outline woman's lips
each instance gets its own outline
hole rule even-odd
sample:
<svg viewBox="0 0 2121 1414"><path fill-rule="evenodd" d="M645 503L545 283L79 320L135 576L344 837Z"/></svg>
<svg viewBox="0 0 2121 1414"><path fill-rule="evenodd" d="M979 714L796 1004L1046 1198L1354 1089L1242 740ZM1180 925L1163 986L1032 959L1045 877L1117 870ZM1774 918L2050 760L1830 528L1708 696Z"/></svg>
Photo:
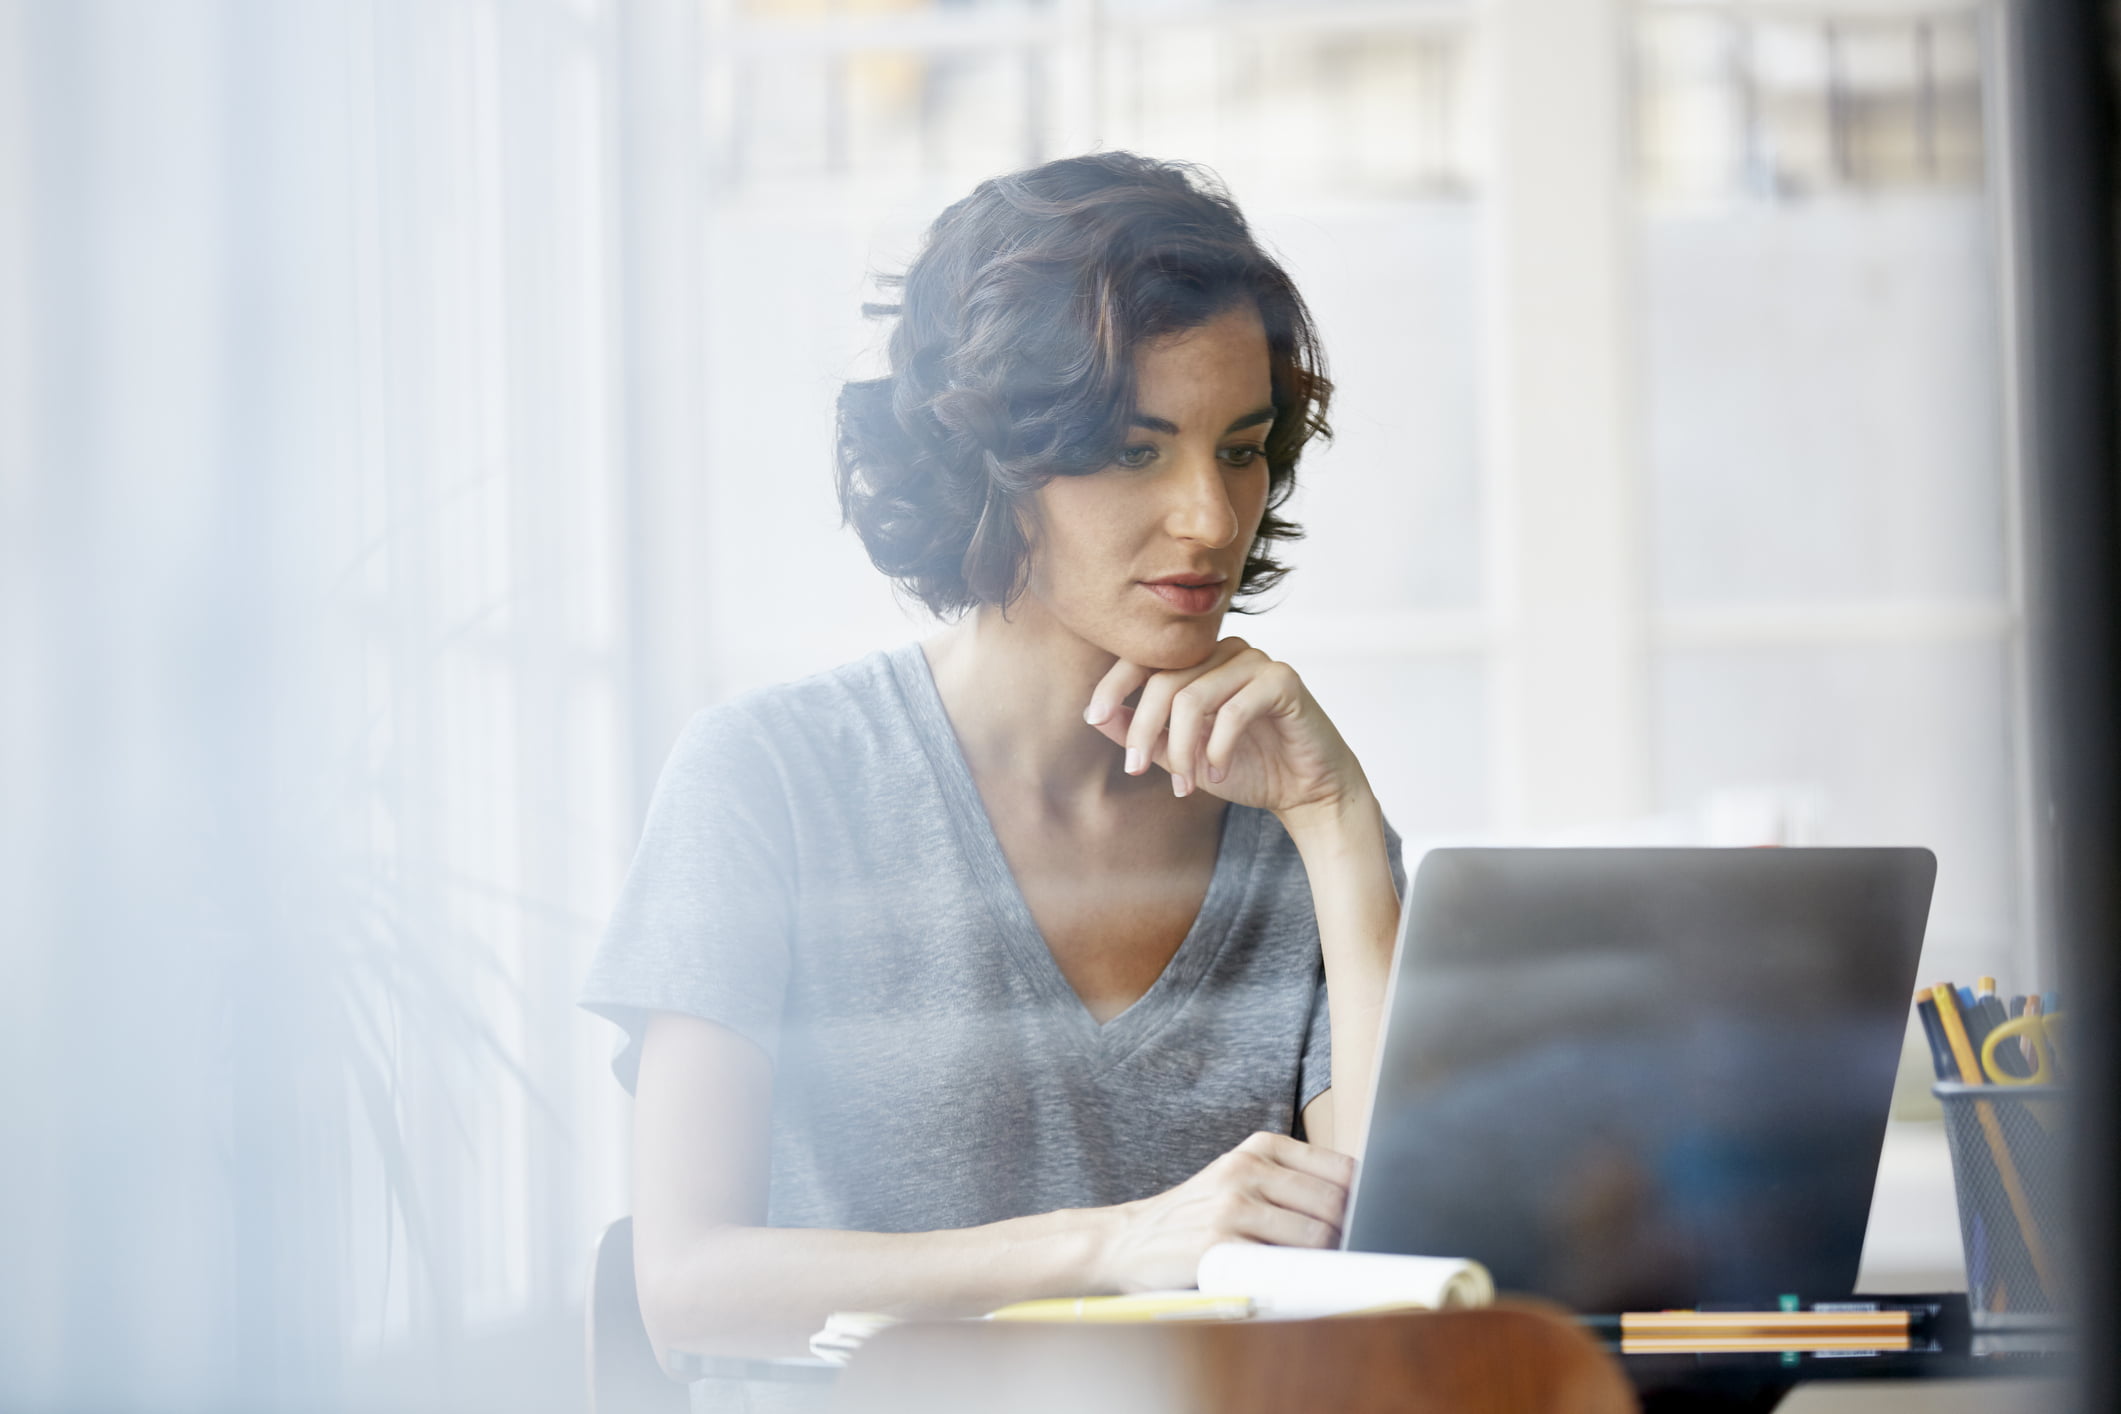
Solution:
<svg viewBox="0 0 2121 1414"><path fill-rule="evenodd" d="M1182 613L1192 615L1211 613L1220 603L1223 585L1220 581L1167 580L1141 582L1142 586Z"/></svg>

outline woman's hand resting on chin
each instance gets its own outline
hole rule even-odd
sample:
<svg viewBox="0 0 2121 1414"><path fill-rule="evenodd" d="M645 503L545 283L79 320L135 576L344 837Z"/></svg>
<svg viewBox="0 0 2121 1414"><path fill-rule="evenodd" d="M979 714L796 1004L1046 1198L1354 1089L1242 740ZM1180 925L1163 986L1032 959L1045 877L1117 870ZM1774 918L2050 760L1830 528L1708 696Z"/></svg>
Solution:
<svg viewBox="0 0 2121 1414"><path fill-rule="evenodd" d="M1235 637L1222 639L1204 662L1186 669L1154 670L1121 659L1095 687L1084 719L1127 751L1125 770L1138 775L1152 763L1170 772L1174 793L1183 797L1198 787L1233 803L1266 809L1279 815L1319 806L1332 806L1367 795L1368 784L1353 753L1293 669ZM1124 700L1139 691L1134 707Z"/></svg>
<svg viewBox="0 0 2121 1414"><path fill-rule="evenodd" d="M1325 1248L1338 1242L1355 1163L1341 1154L1282 1135L1263 1132L1254 1134L1188 1180L1163 1193L1107 1210L1117 1221L1102 1247L1099 1287L1124 1292L1193 1287L1200 1259L1210 1246L1226 1241L1247 1241L1286 1246Z"/></svg>

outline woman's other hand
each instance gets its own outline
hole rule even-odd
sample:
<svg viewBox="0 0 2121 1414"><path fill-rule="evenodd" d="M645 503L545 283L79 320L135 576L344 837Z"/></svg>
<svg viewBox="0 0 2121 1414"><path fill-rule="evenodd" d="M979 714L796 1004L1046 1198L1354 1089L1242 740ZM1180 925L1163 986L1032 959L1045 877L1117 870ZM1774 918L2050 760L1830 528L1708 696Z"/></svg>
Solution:
<svg viewBox="0 0 2121 1414"><path fill-rule="evenodd" d="M1192 1287L1202 1254L1218 1242L1243 1241L1322 1249L1338 1242L1355 1163L1344 1155L1282 1135L1262 1132L1254 1134L1188 1180L1163 1193L1108 1210L1117 1222L1103 1244L1097 1288L1125 1292Z"/></svg>
<svg viewBox="0 0 2121 1414"><path fill-rule="evenodd" d="M1126 750L1126 771L1138 775L1152 763L1170 772L1174 793L1183 796L1198 788L1235 803L1266 809L1280 815L1317 806L1334 806L1366 795L1369 786L1355 757L1294 670L1236 637L1222 639L1207 659L1192 668L1157 671L1121 659L1095 687L1084 719ZM1135 706L1128 707L1124 699L1139 692Z"/></svg>

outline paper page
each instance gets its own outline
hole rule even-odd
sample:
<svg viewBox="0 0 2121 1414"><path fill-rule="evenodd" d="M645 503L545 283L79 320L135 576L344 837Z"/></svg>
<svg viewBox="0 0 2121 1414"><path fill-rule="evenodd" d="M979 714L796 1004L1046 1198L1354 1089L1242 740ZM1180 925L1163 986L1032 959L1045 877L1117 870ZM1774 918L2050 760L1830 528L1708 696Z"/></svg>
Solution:
<svg viewBox="0 0 2121 1414"><path fill-rule="evenodd" d="M1198 1285L1203 1293L1251 1296L1266 1316L1299 1317L1330 1315L1373 1309L1418 1308L1435 1310L1486 1305L1493 1300L1493 1283L1484 1266L1466 1259L1318 1250L1223 1242L1209 1249L1198 1266Z"/></svg>

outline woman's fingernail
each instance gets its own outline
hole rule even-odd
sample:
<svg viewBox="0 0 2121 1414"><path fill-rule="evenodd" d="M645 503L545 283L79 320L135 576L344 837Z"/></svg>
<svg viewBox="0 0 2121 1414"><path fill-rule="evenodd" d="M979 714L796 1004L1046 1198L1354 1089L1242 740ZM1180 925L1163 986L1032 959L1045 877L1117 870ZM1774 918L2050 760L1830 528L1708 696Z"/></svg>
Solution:
<svg viewBox="0 0 2121 1414"><path fill-rule="evenodd" d="M1226 773L1224 769L1211 763L1207 768L1206 777L1210 783L1219 784L1224 780Z"/></svg>
<svg viewBox="0 0 2121 1414"><path fill-rule="evenodd" d="M1174 773L1171 777L1174 795L1181 798L1189 794L1192 788L1191 783L1186 776Z"/></svg>
<svg viewBox="0 0 2121 1414"><path fill-rule="evenodd" d="M1101 725L1110 715L1110 709L1093 702L1085 709L1084 716L1085 722L1092 726Z"/></svg>
<svg viewBox="0 0 2121 1414"><path fill-rule="evenodd" d="M1131 747L1126 750L1124 769L1126 773L1132 775L1140 773L1144 765L1143 752L1138 748Z"/></svg>

